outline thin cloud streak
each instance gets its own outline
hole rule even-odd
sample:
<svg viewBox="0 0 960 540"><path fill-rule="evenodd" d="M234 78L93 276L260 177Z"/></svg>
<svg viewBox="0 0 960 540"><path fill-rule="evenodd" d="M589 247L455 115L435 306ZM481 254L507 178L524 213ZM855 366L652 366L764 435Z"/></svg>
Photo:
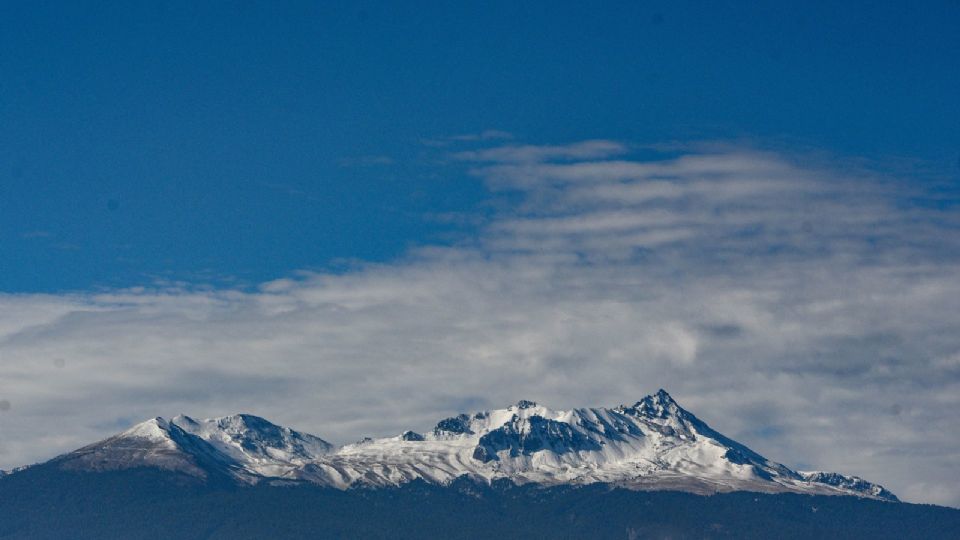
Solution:
<svg viewBox="0 0 960 540"><path fill-rule="evenodd" d="M601 140L591 140L571 144L551 146L531 145L514 145L476 150L465 151L454 154L454 158L465 161L476 161L487 162L491 161L511 163L535 163L545 160L577 160L602 158L625 153L629 150L624 144L615 141Z"/></svg>

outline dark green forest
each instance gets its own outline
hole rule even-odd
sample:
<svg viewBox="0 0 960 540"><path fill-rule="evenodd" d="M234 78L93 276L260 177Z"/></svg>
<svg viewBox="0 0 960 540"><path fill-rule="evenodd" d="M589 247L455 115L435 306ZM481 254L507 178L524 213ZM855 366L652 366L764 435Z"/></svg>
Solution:
<svg viewBox="0 0 960 540"><path fill-rule="evenodd" d="M489 486L463 479L445 488L417 482L398 488L336 490L306 485L239 487L213 478L205 482L152 468L106 473L67 472L41 465L0 479L0 539L128 539L441 538L676 538L876 538L907 539L960 538L960 510L934 506L884 502L854 498L787 494L769 495L744 492L703 496L677 492L637 492L600 485L546 488L499 483Z"/></svg>

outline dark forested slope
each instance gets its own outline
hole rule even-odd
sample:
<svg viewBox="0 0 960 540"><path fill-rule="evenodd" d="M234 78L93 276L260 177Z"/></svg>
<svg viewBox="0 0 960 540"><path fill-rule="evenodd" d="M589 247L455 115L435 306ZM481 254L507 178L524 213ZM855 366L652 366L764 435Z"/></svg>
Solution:
<svg viewBox="0 0 960 540"><path fill-rule="evenodd" d="M496 483L492 487L461 479L446 487L416 482L397 488L338 490L309 485L240 487L214 478L204 482L188 476L150 468L98 473L64 471L51 466L38 466L0 479L0 538L35 539L51 538L129 539L152 538L205 539L302 538L816 538L960 538L960 509L887 502L852 497L740 492L707 496L665 491L630 491L602 485L547 488Z"/></svg>

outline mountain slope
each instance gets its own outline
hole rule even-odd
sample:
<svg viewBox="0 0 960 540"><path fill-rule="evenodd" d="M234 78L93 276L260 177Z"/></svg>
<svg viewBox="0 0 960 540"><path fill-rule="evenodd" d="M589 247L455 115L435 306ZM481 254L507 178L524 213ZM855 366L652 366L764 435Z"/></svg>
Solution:
<svg viewBox="0 0 960 540"><path fill-rule="evenodd" d="M397 437L366 440L337 448L319 438L275 425L252 415L239 415L199 421L181 415L169 421L157 417L122 433L53 460L63 469L98 471L153 467L201 478L228 478L238 483L299 482L342 489L354 486L397 486L416 480L446 485L464 476L486 484L504 479L516 484L573 485L600 483L644 490L673 490L704 494L737 491L847 495L896 501L896 497L881 486L839 473L798 472L764 457L717 432L681 406L663 389L629 406L554 411L525 399L506 409L464 414L442 420L425 435L408 431Z"/></svg>
<svg viewBox="0 0 960 540"><path fill-rule="evenodd" d="M318 437L275 425L261 418L246 413L225 417L198 421L183 415L176 417L170 422L183 430L203 440L247 472L256 475L270 477L282 476L291 470L309 463L334 450L334 446Z"/></svg>

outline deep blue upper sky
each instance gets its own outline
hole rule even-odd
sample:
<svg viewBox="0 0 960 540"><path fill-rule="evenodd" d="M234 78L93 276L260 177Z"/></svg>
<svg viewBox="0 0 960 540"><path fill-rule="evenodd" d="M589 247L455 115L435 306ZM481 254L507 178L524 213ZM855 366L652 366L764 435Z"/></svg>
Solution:
<svg viewBox="0 0 960 540"><path fill-rule="evenodd" d="M55 291L147 284L158 278L212 283L231 277L252 284L306 268L327 268L338 259L389 260L412 246L450 239L452 226L425 216L474 209L487 197L484 188L423 141L493 129L509 132L525 143L558 143L599 137L644 143L743 138L883 160L918 160L924 167L956 173L960 148L960 11L959 2L798 2L794 5L695 1L646 3L518 2L358 3L146 3L7 2L0 10L0 292Z"/></svg>

